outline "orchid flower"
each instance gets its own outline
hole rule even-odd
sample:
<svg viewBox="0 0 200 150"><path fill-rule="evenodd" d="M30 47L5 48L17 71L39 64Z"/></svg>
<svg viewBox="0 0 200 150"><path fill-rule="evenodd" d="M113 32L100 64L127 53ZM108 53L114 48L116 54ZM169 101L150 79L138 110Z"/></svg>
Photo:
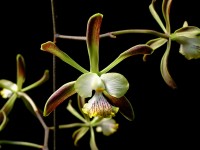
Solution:
<svg viewBox="0 0 200 150"><path fill-rule="evenodd" d="M117 124L116 121L114 119L110 118L106 118L102 119L102 120L96 128L97 133L98 132L102 132L104 134L102 135L108 136L116 132L119 126L118 122Z"/></svg>
<svg viewBox="0 0 200 150"><path fill-rule="evenodd" d="M1 89L0 94L4 99L8 99L7 101L1 109L0 112L0 130L2 130L5 126L7 122L7 116L10 112L12 109L17 98L22 98L25 103L25 104L29 110L31 110L35 108L35 105L31 102L29 97L25 92L38 86L45 82L49 77L49 71L47 70L46 69L42 78L36 82L24 88L22 88L22 86L25 81L25 64L24 59L21 54L18 54L16 58L17 64L17 82L16 84L6 79L0 79L0 87L2 90Z"/></svg>
<svg viewBox="0 0 200 150"><path fill-rule="evenodd" d="M157 49L166 43L167 43L167 47L165 52L161 60L160 67L161 73L164 80L168 86L174 89L178 87L177 86L170 74L168 70L168 59L171 47L171 42L174 41L180 44L180 46L179 53L183 55L186 59L190 60L192 59L196 59L200 58L200 30L198 27L192 26L188 26L188 24L185 20L183 27L177 30L173 33L171 33L170 21L169 17L170 15L170 11L172 0L163 0L162 5L162 11L165 22L165 26L162 22L154 7L155 0L152 0L152 2L149 7L150 11L152 15L159 25L167 37L165 38L161 37L149 40L146 44L150 46L153 50ZM145 54L143 57L144 61L146 61L147 57L150 54Z"/></svg>
<svg viewBox="0 0 200 150"><path fill-rule="evenodd" d="M59 49L54 42L49 41L41 45L41 50L49 52L58 57L62 60L83 73L78 79L67 83L63 85L52 94L47 101L44 108L44 116L48 115L59 105L68 98L76 93L83 98L90 98L88 102L82 108L83 112L89 115L89 117L102 117L107 118L115 116L118 111L122 113L128 120L133 120L134 114L131 104L128 100L124 95L125 95L129 88L129 84L127 79L123 75L114 72L106 73L111 69L123 60L131 56L138 54L150 54L152 51L151 47L145 44L142 44L134 46L120 54L112 63L105 68L99 72L99 38L100 28L103 16L102 14L98 13L90 17L88 21L86 35L86 41L88 52L90 64L90 69L89 71L85 69L77 63L70 57L64 52Z"/></svg>
<svg viewBox="0 0 200 150"><path fill-rule="evenodd" d="M11 111L12 110L16 100L18 98L22 99L25 104L26 108L30 110L33 115L35 115L43 127L44 129L44 144L42 145L25 142L15 141L9 141L10 145L12 143L19 143L20 145L24 145L32 147L42 148L43 150L47 150L48 148L48 138L49 130L45 123L44 122L40 113L37 107L31 98L25 92L29 90L39 86L49 79L49 71L47 70L46 69L42 77L37 81L32 84L27 86L23 88L23 85L25 81L25 62L23 56L19 53L16 58L17 66L17 83L13 83L13 82L6 79L0 79L0 87L1 89L0 94L4 99L8 99L7 101L0 110L0 131L4 129L8 121L8 116ZM2 143L6 142L7 141L2 141Z"/></svg>

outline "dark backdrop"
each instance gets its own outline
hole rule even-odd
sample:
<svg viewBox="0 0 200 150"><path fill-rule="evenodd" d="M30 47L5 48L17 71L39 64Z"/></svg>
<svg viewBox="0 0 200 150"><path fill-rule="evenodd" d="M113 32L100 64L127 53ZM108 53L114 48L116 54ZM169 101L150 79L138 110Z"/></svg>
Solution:
<svg viewBox="0 0 200 150"><path fill-rule="evenodd" d="M145 148L152 149L180 149L184 148L189 149L198 149L199 145L198 136L199 138L199 106L198 108L200 75L198 71L200 64L200 60L186 60L178 51L180 45L173 43L169 58L169 70L172 76L178 85L178 89L173 90L166 85L161 76L160 71L160 61L165 49L165 45L150 56L147 62L142 62L142 56L136 56L127 59L111 70L122 74L129 80L130 88L126 95L132 104L135 112L135 120L130 122L124 118L120 113L115 118L119 125L118 131L110 137L106 137L100 134L96 134L96 142L100 150L105 150L117 148L140 150ZM28 85L36 81L42 76L45 69L50 69L50 78L46 83L39 87L26 92L42 110L47 99L51 94L53 90L52 81L52 55L40 50L40 45L45 42L53 39L51 12L51 5L50 0L37 0L31 1L19 0L1 2L1 30L0 79L8 79L14 82L16 81L16 55L19 53L24 56L26 63L26 81L23 86ZM55 0L57 32L61 34L72 35L85 35L88 18L96 12L104 14L101 29L101 33L124 29L133 29L135 28L161 30L151 15L148 8L152 0L128 1L109 1L75 0L71 1L63 0ZM0 134L0 140L25 140L39 143L43 143L43 130L38 121L24 106L23 102L19 99L13 109L9 116L10 121L5 129ZM100 45L100 69L104 68L122 52L134 45L144 43L155 36L148 35L133 34L119 36L115 39L106 38L101 40ZM200 26L197 1L193 0L188 1L174 0L171 9L171 19L172 31L180 28L186 19L190 25ZM60 48L67 53L75 60L87 69L89 65L85 41L76 41L59 39L57 42ZM70 149L89 149L89 135L87 135L80 140L79 147L75 148L71 136L75 129L63 129L58 132L57 139L58 150ZM60 60L56 58L56 89L67 82L77 79L81 72L79 72ZM58 123L68 123L77 121L66 109L67 101L57 108L57 119ZM2 145L2 150L15 150L32 149L26 147ZM161 0L156 0L155 7L161 16ZM52 114L44 119L50 127L52 124ZM49 143L52 148L52 134L51 132ZM1 107L6 100L0 99ZM76 99L72 104L76 107Z"/></svg>

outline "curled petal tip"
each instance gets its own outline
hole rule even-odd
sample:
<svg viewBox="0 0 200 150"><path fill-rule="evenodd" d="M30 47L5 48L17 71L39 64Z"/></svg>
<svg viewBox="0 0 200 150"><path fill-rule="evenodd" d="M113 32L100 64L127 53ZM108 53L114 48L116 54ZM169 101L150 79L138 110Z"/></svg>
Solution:
<svg viewBox="0 0 200 150"><path fill-rule="evenodd" d="M57 49L57 48L54 42L50 41L48 41L46 42L42 44L41 43L41 48L40 49L44 51L46 51L50 49Z"/></svg>

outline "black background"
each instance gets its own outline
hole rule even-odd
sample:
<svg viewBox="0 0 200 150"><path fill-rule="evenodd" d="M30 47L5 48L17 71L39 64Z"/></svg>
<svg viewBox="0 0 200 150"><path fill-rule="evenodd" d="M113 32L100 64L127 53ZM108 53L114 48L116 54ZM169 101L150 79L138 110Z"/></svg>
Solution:
<svg viewBox="0 0 200 150"><path fill-rule="evenodd" d="M171 75L177 84L178 88L174 90L168 87L163 80L160 73L160 61L165 49L166 45L154 52L149 58L147 62L142 62L142 56L136 56L126 59L110 71L122 73L129 80L130 86L126 96L132 104L135 112L135 120L131 122L125 119L120 113L115 118L119 125L118 131L110 137L106 137L99 133L96 134L96 143L100 150L105 150L117 148L140 150L145 148L152 149L180 149L184 148L189 149L199 149L199 107L198 103L199 99L199 78L200 74L198 71L200 64L199 60L187 60L178 52L179 48L179 44L173 43L169 58L169 70ZM26 81L23 86L31 84L41 78L45 69L50 69L50 78L44 85L26 92L35 102L40 109L42 110L46 101L53 91L52 81L52 55L40 50L40 45L45 42L53 39L51 11L51 4L50 0L38 0L30 1L20 0L1 2L1 8L0 12L1 16L1 28L0 79L8 79L14 82L16 81L16 55L19 53L23 55L26 63ZM126 29L151 29L163 32L151 15L148 8L152 0L129 1L81 0L75 0L71 1L63 0L55 0L57 33L68 35L85 35L87 22L90 16L96 13L103 13L103 20L101 28L101 33L105 33L111 31ZM43 130L38 121L25 107L20 98L9 115L10 120L6 127L0 134L0 140L21 140L39 143L43 143ZM114 60L120 53L137 44L145 43L155 36L140 34L119 35L116 39L105 38L100 41L100 69L102 69ZM181 27L184 21L187 20L189 25L200 26L198 6L198 2L194 0L187 1L173 0L170 15L172 32ZM78 41L58 39L56 44L76 61L88 70L89 66L86 45L84 41ZM79 141L79 147L74 147L71 135L75 129L64 129L58 131L57 140L57 150L72 149L89 149L89 133ZM80 72L58 59L56 59L56 88L70 81L75 80L79 77ZM57 108L57 120L59 124L76 122L78 120L71 115L66 109L67 101ZM34 149L26 147L2 145L2 150L25 150ZM162 0L156 0L155 7L162 19L161 8ZM53 115L44 118L48 125L51 126ZM52 150L52 133L50 133L49 148ZM1 107L6 100L0 99ZM71 104L76 107L76 100Z"/></svg>

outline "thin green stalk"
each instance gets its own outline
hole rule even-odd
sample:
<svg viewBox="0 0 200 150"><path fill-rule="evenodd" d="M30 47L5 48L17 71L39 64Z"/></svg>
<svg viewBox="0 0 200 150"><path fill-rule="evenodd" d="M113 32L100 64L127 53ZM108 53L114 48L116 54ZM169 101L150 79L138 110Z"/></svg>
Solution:
<svg viewBox="0 0 200 150"><path fill-rule="evenodd" d="M131 34L135 33L142 34L149 34L159 37L167 39L169 38L169 35L168 35L164 33L158 32L154 30L144 29L128 29L126 30L122 30L114 31L106 33L100 35L100 38L110 37L112 38L116 38L117 35ZM72 36L66 35L56 34L56 37L59 38L65 39L76 40L86 40L86 37L84 36Z"/></svg>
<svg viewBox="0 0 200 150"><path fill-rule="evenodd" d="M68 128L78 127L89 126L89 124L83 123L73 123L69 124L59 125L59 129L63 129ZM51 127L48 129L53 130L54 130L54 127Z"/></svg>
<svg viewBox="0 0 200 150"><path fill-rule="evenodd" d="M16 141L4 140L0 140L0 144L6 144L13 145L17 145L31 147L41 149L43 149L43 145L41 145L29 142L20 141Z"/></svg>

